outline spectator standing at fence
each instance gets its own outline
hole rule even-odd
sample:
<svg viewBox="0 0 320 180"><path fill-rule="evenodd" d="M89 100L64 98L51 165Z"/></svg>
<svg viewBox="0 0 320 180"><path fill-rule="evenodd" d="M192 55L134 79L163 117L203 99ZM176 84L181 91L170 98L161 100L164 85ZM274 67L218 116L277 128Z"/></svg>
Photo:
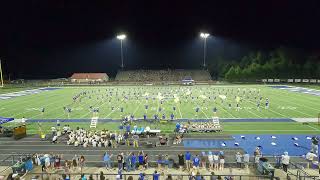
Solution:
<svg viewBox="0 0 320 180"><path fill-rule="evenodd" d="M202 152L201 155L200 159L201 157L201 164L203 169L206 169L206 160L207 158L205 152Z"/></svg>
<svg viewBox="0 0 320 180"><path fill-rule="evenodd" d="M147 153L145 154L144 155L144 165L146 169L149 168L149 157Z"/></svg>
<svg viewBox="0 0 320 180"><path fill-rule="evenodd" d="M138 158L139 166L139 170L143 170L144 168L144 154L142 150L141 152L139 152Z"/></svg>
<svg viewBox="0 0 320 180"><path fill-rule="evenodd" d="M122 170L123 166L123 157L121 153L120 152L117 156L118 170Z"/></svg>
<svg viewBox="0 0 320 180"><path fill-rule="evenodd" d="M219 155L216 151L213 155L214 170L217 171L219 168Z"/></svg>
<svg viewBox="0 0 320 180"><path fill-rule="evenodd" d="M189 172L190 169L191 161L191 156L192 156L190 152L188 150L185 155L186 164L186 168Z"/></svg>
<svg viewBox="0 0 320 180"><path fill-rule="evenodd" d="M199 169L200 161L199 155L197 154L193 159L193 167L198 170Z"/></svg>
<svg viewBox="0 0 320 180"><path fill-rule="evenodd" d="M169 156L170 155L166 154L164 159L165 161L165 170L168 170L169 166Z"/></svg>
<svg viewBox="0 0 320 180"><path fill-rule="evenodd" d="M68 175L70 172L70 165L71 165L69 161L67 160L65 160L64 167L64 173Z"/></svg>
<svg viewBox="0 0 320 180"><path fill-rule="evenodd" d="M209 151L208 154L209 168L209 170L213 170L213 162L214 164L213 156L211 151Z"/></svg>
<svg viewBox="0 0 320 180"><path fill-rule="evenodd" d="M131 160L132 156L130 152L127 152L127 154L125 158L125 164L127 173L128 172L131 170Z"/></svg>
<svg viewBox="0 0 320 180"><path fill-rule="evenodd" d="M74 171L78 166L78 160L79 160L77 156L78 155L75 155L72 160L72 166Z"/></svg>
<svg viewBox="0 0 320 180"><path fill-rule="evenodd" d="M112 155L110 152L110 155L107 151L104 155L103 160L105 164L105 166L107 170L111 170L112 169L111 162Z"/></svg>
<svg viewBox="0 0 320 180"><path fill-rule="evenodd" d="M184 164L184 154L183 156L182 152L178 155L179 169L182 170L183 170Z"/></svg>
<svg viewBox="0 0 320 180"><path fill-rule="evenodd" d="M290 162L290 155L289 157L288 152L284 152L284 154L282 156L281 161L283 168L284 171L287 172L287 169Z"/></svg>
<svg viewBox="0 0 320 180"><path fill-rule="evenodd" d="M242 160L242 156L240 152L237 152L236 155L236 160L237 166L240 170L241 168Z"/></svg>
<svg viewBox="0 0 320 180"><path fill-rule="evenodd" d="M158 157L158 162L157 160L158 168L159 171L163 168L161 167L163 163L163 159L162 154L159 154Z"/></svg>
<svg viewBox="0 0 320 180"><path fill-rule="evenodd" d="M131 168L134 172L136 169L136 164L137 156L133 153L132 152L131 161Z"/></svg>
<svg viewBox="0 0 320 180"><path fill-rule="evenodd" d="M248 170L249 168L250 154L249 156L248 152L244 152L246 153L243 155L243 161L246 169Z"/></svg>
<svg viewBox="0 0 320 180"><path fill-rule="evenodd" d="M81 173L85 165L85 159L83 155L82 155L79 160L80 171Z"/></svg>
<svg viewBox="0 0 320 180"><path fill-rule="evenodd" d="M220 151L219 154L219 170L224 170L225 159L223 151Z"/></svg>
<svg viewBox="0 0 320 180"><path fill-rule="evenodd" d="M256 150L254 152L254 158L255 166L257 167L260 160L261 154L260 148L258 147L256 147Z"/></svg>

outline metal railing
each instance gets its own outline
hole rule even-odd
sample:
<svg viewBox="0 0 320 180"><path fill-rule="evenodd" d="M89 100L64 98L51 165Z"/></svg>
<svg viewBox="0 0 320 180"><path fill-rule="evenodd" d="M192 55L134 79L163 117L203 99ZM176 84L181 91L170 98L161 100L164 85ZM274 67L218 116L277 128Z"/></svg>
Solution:
<svg viewBox="0 0 320 180"><path fill-rule="evenodd" d="M305 167L304 166L299 164L295 164L290 162L290 165L289 163L290 168L287 173L288 173L288 176L292 176L296 178L298 180L319 180L320 178L320 176L317 176L311 175L305 171ZM295 172L291 171L293 170L297 170Z"/></svg>
<svg viewBox="0 0 320 180"><path fill-rule="evenodd" d="M7 170L11 169L11 167L19 161L20 161L24 158L30 156L32 156L32 154L12 154L10 155L9 155L1 160L0 161L0 166L8 166L8 167L4 169L1 172L0 170L0 175L7 171Z"/></svg>
<svg viewBox="0 0 320 180"><path fill-rule="evenodd" d="M279 178L261 175L230 175L227 174L223 175L198 175L204 178L201 178L205 180L210 180L212 176L217 178L220 177L223 179L242 180L268 180L279 179ZM28 173L28 177L39 180L52 179L52 178L57 179L61 178L66 174L58 173ZM83 174L77 173L70 173L72 174L68 174L70 180L71 179L78 179L82 176L86 176L87 180L91 178L95 180L100 180L100 174L82 173ZM164 179L169 177L170 175L173 179L182 180L191 179L195 179L195 176L188 175L184 174L167 174L165 175L161 174L159 179ZM134 179L138 179L141 174L123 174L121 175L123 180L127 180L130 176ZM117 178L116 177L120 175L112 173L107 173L109 174L103 174L104 178L112 180ZM144 174L143 172L143 176L148 180L153 179L153 174Z"/></svg>

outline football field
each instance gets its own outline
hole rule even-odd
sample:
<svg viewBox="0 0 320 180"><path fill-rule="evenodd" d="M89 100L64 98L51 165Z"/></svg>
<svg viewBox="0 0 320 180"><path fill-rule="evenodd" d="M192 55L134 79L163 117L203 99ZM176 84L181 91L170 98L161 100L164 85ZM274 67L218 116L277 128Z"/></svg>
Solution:
<svg viewBox="0 0 320 180"><path fill-rule="evenodd" d="M89 123L74 123L78 125L89 126L90 120L94 115L101 119L109 119L116 120L121 119L127 116L133 116L134 119L154 119L156 115L158 119L209 119L215 116L227 119L254 119L254 122L247 121L243 122L222 122L225 130L231 133L239 133L243 132L252 133L269 133L273 131L280 133L319 133L319 127L314 123L304 127L301 123L283 122L276 122L280 119L302 118L300 119L310 118L317 119L320 112L320 96L298 91L290 91L277 86L273 87L261 85L230 85L216 86L202 85L200 86L105 86L45 88L31 91L20 91L16 92L16 88L11 90L15 93L11 93L7 90L0 89L0 116L5 117L12 117L16 119L25 118L39 121L47 119L87 119ZM259 119L268 119L271 121L265 122L259 122ZM172 126L165 125L163 129L168 129Z"/></svg>

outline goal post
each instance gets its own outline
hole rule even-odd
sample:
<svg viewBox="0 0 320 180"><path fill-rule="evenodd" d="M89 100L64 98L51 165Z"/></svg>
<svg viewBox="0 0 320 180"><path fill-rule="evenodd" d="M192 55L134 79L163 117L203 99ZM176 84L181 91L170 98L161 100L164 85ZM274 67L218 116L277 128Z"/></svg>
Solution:
<svg viewBox="0 0 320 180"><path fill-rule="evenodd" d="M0 87L3 87L4 85L3 80L3 76L2 67L1 58L0 60Z"/></svg>
<svg viewBox="0 0 320 180"><path fill-rule="evenodd" d="M318 113L318 126L320 126L320 113ZM319 156L319 158L320 158L320 157Z"/></svg>

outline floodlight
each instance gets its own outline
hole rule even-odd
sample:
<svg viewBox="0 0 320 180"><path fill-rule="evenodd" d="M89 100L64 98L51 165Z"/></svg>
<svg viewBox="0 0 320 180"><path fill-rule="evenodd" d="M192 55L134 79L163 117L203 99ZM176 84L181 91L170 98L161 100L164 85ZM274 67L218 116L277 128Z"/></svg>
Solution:
<svg viewBox="0 0 320 180"><path fill-rule="evenodd" d="M122 40L123 40L127 37L126 36L125 34L119 34L121 35L117 35L117 39Z"/></svg>
<svg viewBox="0 0 320 180"><path fill-rule="evenodd" d="M211 35L208 33L200 33L200 37L205 39L209 37Z"/></svg>

